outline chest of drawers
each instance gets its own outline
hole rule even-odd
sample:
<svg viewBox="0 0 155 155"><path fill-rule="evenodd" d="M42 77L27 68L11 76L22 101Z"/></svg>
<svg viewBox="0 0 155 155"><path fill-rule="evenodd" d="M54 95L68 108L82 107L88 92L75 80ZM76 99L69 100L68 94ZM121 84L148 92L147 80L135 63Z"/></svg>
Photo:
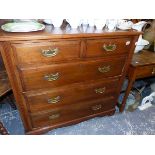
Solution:
<svg viewBox="0 0 155 155"><path fill-rule="evenodd" d="M52 32L45 30L43 31L24 34L25 33L8 33L0 32L0 43L1 51L3 58L9 77L16 100L19 111L27 134L39 134L50 130L54 128L60 127L80 122L87 119L98 116L111 115L115 113L115 108L121 87L128 67L130 63L131 59L139 33L134 31L125 32L121 31L115 32L96 32L83 33L76 31L66 33L61 30Z"/></svg>

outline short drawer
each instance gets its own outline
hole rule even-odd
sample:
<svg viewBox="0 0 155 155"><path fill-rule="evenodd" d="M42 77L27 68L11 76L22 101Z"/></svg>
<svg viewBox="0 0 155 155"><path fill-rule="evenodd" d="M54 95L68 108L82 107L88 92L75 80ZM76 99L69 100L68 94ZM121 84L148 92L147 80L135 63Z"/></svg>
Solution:
<svg viewBox="0 0 155 155"><path fill-rule="evenodd" d="M117 76L121 75L125 62L126 59L123 57L124 58L120 58L111 60L106 60L86 61L73 63L59 64L54 65L44 66L37 68L31 68L33 69L28 68L19 70L20 74L22 80L23 90L31 90L47 88L53 88L59 86L82 82L86 82L90 80L98 80L102 78Z"/></svg>
<svg viewBox="0 0 155 155"><path fill-rule="evenodd" d="M97 99L102 98L109 96L115 96L116 94L118 84L118 80L120 79L111 79L109 80L101 80L97 82L92 83L88 82L83 84L79 84L69 87L61 87L54 89L50 89L52 90L38 92L36 91L32 93L33 92L27 92L25 95L26 98L29 105L29 108L31 112L35 112L48 110L48 109L57 107L61 107L68 104L77 104L82 101L93 99Z"/></svg>
<svg viewBox="0 0 155 155"><path fill-rule="evenodd" d="M31 42L25 43L27 42L16 43L12 44L12 46L17 63L21 65L34 64L44 64L51 63L59 61L65 61L79 58L80 50L80 41L72 40L68 41L49 41L35 42Z"/></svg>
<svg viewBox="0 0 155 155"><path fill-rule="evenodd" d="M153 65L144 66L140 67L137 67L136 72L136 78L142 78L151 76L155 76L155 64Z"/></svg>
<svg viewBox="0 0 155 155"><path fill-rule="evenodd" d="M131 38L123 38L111 39L113 38L109 39L104 39L100 38L102 39L95 39L87 40L86 48L87 47L86 53L86 57L102 57L114 55L128 53L130 48L131 40Z"/></svg>
<svg viewBox="0 0 155 155"><path fill-rule="evenodd" d="M44 126L55 125L63 123L65 123L68 121L70 121L88 116L90 116L98 113L105 112L112 110L114 110L115 106L115 100L112 96L108 98L97 100L89 101L74 105L67 105L62 107L51 109L51 110L40 113L31 114L32 123L33 127L40 127Z"/></svg>

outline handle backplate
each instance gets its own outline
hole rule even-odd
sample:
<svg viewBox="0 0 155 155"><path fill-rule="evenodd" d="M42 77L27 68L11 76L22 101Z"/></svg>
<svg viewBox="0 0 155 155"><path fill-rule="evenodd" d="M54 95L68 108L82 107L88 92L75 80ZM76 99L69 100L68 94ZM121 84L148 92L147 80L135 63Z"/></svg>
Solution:
<svg viewBox="0 0 155 155"><path fill-rule="evenodd" d="M100 104L98 105L93 106L90 108L94 111L100 110L102 107L102 105Z"/></svg>
<svg viewBox="0 0 155 155"><path fill-rule="evenodd" d="M49 120L51 120L56 119L60 117L60 114L54 114L50 116L49 115Z"/></svg>
<svg viewBox="0 0 155 155"><path fill-rule="evenodd" d="M95 89L95 91L97 94L101 94L105 93L106 87L102 87L104 88L99 88Z"/></svg>
<svg viewBox="0 0 155 155"><path fill-rule="evenodd" d="M54 104L59 102L61 98L60 96L56 96L58 97L53 97L49 99L48 100L49 105L50 104Z"/></svg>
<svg viewBox="0 0 155 155"><path fill-rule="evenodd" d="M59 52L59 49L57 48L53 48L55 49L50 49L42 50L41 52L43 56L48 57L52 57L56 56Z"/></svg>
<svg viewBox="0 0 155 155"><path fill-rule="evenodd" d="M104 66L102 67L98 67L98 71L102 73L105 73L110 71L111 69L111 67L109 66Z"/></svg>
<svg viewBox="0 0 155 155"><path fill-rule="evenodd" d="M108 44L109 45L105 44L103 45L103 49L107 51L108 52L110 52L116 50L116 46L117 48L116 44L110 44L112 43Z"/></svg>
<svg viewBox="0 0 155 155"><path fill-rule="evenodd" d="M54 74L45 75L44 78L44 79L48 81L54 81L58 79L59 77L59 73L56 73Z"/></svg>

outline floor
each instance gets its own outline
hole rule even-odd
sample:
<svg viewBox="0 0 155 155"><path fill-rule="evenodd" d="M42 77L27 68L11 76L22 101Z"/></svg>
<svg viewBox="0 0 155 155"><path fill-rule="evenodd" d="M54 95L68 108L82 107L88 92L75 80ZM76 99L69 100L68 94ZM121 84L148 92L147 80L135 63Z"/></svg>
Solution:
<svg viewBox="0 0 155 155"><path fill-rule="evenodd" d="M118 113L118 109L116 109L116 111L115 115L108 117L98 117L82 122L78 124L66 127L55 129L45 134L50 135L154 135L155 133L155 104L153 104L153 106L143 111L141 111L137 109L135 111L131 112L125 111L122 113ZM8 103L6 103L1 105L0 110L0 119L8 130L8 132L12 135L22 135L24 134L24 130L23 126L18 110L13 110ZM146 89L144 94L150 94L149 89ZM136 85L139 85L139 81L138 84Z"/></svg>

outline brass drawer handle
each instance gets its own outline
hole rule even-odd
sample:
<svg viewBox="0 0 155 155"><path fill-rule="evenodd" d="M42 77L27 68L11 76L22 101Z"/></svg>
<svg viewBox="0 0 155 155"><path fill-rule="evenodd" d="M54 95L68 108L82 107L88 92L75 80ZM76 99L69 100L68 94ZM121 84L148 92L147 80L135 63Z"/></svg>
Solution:
<svg viewBox="0 0 155 155"><path fill-rule="evenodd" d="M50 104L54 104L59 102L61 98L62 97L58 96L56 97L55 97L48 99L48 103Z"/></svg>
<svg viewBox="0 0 155 155"><path fill-rule="evenodd" d="M112 69L111 68L110 66L105 66L101 67L98 67L99 72L104 73L108 72Z"/></svg>
<svg viewBox="0 0 155 155"><path fill-rule="evenodd" d="M101 88L95 89L95 92L98 94L103 94L105 92L106 88L107 87L105 87Z"/></svg>
<svg viewBox="0 0 155 155"><path fill-rule="evenodd" d="M130 41L126 41L126 45L130 45L131 42Z"/></svg>
<svg viewBox="0 0 155 155"><path fill-rule="evenodd" d="M152 75L155 74L155 66L152 70Z"/></svg>
<svg viewBox="0 0 155 155"><path fill-rule="evenodd" d="M50 116L49 117L50 120L56 119L60 117L60 114L54 114Z"/></svg>
<svg viewBox="0 0 155 155"><path fill-rule="evenodd" d="M91 107L93 111L96 111L101 109L102 107L102 105L100 104L98 105L96 105Z"/></svg>
<svg viewBox="0 0 155 155"><path fill-rule="evenodd" d="M108 45L104 44L103 47L103 49L109 52L110 51L114 51L116 48L117 47L116 44L110 44Z"/></svg>
<svg viewBox="0 0 155 155"><path fill-rule="evenodd" d="M58 79L59 77L59 73L57 73L55 74L45 75L44 78L45 80L50 81L54 81Z"/></svg>
<svg viewBox="0 0 155 155"><path fill-rule="evenodd" d="M56 56L59 52L59 49L57 48L53 48L55 49L42 50L42 55L46 57L52 57Z"/></svg>

